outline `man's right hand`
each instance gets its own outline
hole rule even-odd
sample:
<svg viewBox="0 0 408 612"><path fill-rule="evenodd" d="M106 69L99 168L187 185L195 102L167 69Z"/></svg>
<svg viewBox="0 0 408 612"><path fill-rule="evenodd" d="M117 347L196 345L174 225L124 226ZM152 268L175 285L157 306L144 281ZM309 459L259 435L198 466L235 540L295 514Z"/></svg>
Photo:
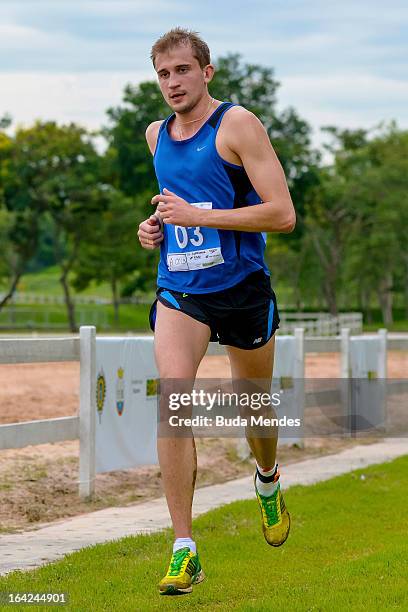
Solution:
<svg viewBox="0 0 408 612"><path fill-rule="evenodd" d="M139 224L138 236L141 246L146 249L152 250L158 247L164 238L162 227L160 220L157 215L151 215L148 219Z"/></svg>

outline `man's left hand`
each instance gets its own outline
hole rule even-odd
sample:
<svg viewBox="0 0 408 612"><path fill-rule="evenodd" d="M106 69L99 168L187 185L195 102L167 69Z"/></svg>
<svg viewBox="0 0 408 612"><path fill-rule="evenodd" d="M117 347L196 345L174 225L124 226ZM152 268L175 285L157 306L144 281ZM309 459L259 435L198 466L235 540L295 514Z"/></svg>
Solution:
<svg viewBox="0 0 408 612"><path fill-rule="evenodd" d="M165 188L162 194L155 195L150 202L153 204L158 204L157 209L164 223L185 227L199 226L200 224L199 220L200 210L190 204L174 193Z"/></svg>

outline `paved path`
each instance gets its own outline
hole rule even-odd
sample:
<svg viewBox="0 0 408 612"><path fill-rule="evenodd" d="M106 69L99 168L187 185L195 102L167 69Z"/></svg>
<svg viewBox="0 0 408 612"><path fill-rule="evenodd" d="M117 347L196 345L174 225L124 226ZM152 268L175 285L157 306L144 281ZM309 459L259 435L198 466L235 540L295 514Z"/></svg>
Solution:
<svg viewBox="0 0 408 612"><path fill-rule="evenodd" d="M164 497L129 507L110 508L46 525L35 531L0 536L0 574L5 574L16 569L27 570L61 558L66 554L88 546L127 536L157 531L171 525ZM313 484L353 470L373 464L392 460L402 455L408 454L408 439L389 439L375 444L355 446L333 455L310 459L282 467L282 484L284 489L297 484ZM194 503L194 517L226 503L237 500L254 498L252 477L246 477L234 481L202 488L196 491Z"/></svg>

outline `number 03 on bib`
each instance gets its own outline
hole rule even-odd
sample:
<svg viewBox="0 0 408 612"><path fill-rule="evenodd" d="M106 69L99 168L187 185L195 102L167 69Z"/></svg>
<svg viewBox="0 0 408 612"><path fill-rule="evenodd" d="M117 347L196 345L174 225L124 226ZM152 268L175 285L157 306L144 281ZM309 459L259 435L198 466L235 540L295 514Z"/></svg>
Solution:
<svg viewBox="0 0 408 612"><path fill-rule="evenodd" d="M174 272L180 271L197 270L225 263L222 255L218 230L204 227L185 227L173 226L168 226L168 245L167 264L169 271ZM190 205L203 209L212 209L212 202L195 202Z"/></svg>

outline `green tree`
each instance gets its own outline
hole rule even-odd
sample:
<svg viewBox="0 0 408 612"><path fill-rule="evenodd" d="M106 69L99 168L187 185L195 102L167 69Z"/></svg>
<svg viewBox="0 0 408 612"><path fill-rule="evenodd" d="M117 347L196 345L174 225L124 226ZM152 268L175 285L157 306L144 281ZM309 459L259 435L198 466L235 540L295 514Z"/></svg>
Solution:
<svg viewBox="0 0 408 612"><path fill-rule="evenodd" d="M4 190L4 197L7 208L15 214L17 226L14 235L19 237L23 230L29 232L30 244L37 245L39 219L46 215L53 228L53 245L56 260L61 268L60 282L62 286L67 309L69 324L72 331L76 330L74 303L72 297L68 277L78 254L79 246L82 240L92 240L92 233L100 208L100 193L103 186L99 181L100 159L86 131L74 124L59 126L53 122L37 122L33 127L17 129L14 141L8 176ZM31 258L35 252L30 251Z"/></svg>
<svg viewBox="0 0 408 612"><path fill-rule="evenodd" d="M393 320L393 300L399 290L404 296L406 305L408 297L408 239L406 229L408 223L408 131L401 131L392 123L381 130L377 135L356 151L352 158L354 173L355 198L354 203L359 212L358 222L348 237L347 279L350 284L355 286L359 295L361 304L366 313L370 312L371 296L376 295L381 311L384 324L391 324Z"/></svg>
<svg viewBox="0 0 408 612"><path fill-rule="evenodd" d="M4 206L0 205L0 242L1 246L0 253L0 285L6 287L6 291L0 293L0 310L6 305L13 295L21 274L16 273L16 255L10 235L13 224L13 219L11 214Z"/></svg>
<svg viewBox="0 0 408 612"><path fill-rule="evenodd" d="M99 283L106 281L111 285L114 314L115 325L119 326L119 312L120 298L125 287L130 282L137 284L139 280L143 288L142 276L140 268L141 258L137 243L137 209L134 199L124 196L122 192L111 186L107 186L103 196L106 201L94 227L92 241L82 241L79 250L78 256L73 268L75 275L73 283L75 288L80 291L88 287L91 281Z"/></svg>
<svg viewBox="0 0 408 612"><path fill-rule="evenodd" d="M332 315L338 315L338 290L341 280L342 263L344 259L346 239L354 217L353 209L350 204L352 200L350 190L341 178L326 169L321 169L320 185L309 192L309 199L306 206L306 219L305 223L307 235L314 249L320 264L322 275L322 289L327 307Z"/></svg>
<svg viewBox="0 0 408 612"><path fill-rule="evenodd" d="M12 123L12 119L10 115L8 114L6 114L2 117L0 117L0 130L3 130L9 128Z"/></svg>
<svg viewBox="0 0 408 612"><path fill-rule="evenodd" d="M385 325L392 323L393 298L397 289L396 279L400 278L407 296L407 266L404 255L407 251L407 239L405 228L408 221L407 202L408 173L407 156L407 132L399 132L395 125L371 130L343 130L332 127L326 129L334 139L329 148L334 157L333 165L320 169L320 185L310 191L306 207L306 219L307 235L311 240L318 258L323 276L322 285L328 309L335 315L338 310L338 301L341 296L344 304L350 304L355 298L365 313L369 313L372 296L377 296Z"/></svg>
<svg viewBox="0 0 408 612"><path fill-rule="evenodd" d="M12 297L17 287L19 281L26 268L28 262L36 249L38 237L38 227L36 215L29 209L18 206L14 210L12 205L11 188L21 179L16 175L13 161L15 156L15 140L0 130L0 242L1 246L0 255L0 282L6 286L6 290L0 301L0 309L2 309ZM1 126L5 128L9 126L10 120L6 117L1 122Z"/></svg>

